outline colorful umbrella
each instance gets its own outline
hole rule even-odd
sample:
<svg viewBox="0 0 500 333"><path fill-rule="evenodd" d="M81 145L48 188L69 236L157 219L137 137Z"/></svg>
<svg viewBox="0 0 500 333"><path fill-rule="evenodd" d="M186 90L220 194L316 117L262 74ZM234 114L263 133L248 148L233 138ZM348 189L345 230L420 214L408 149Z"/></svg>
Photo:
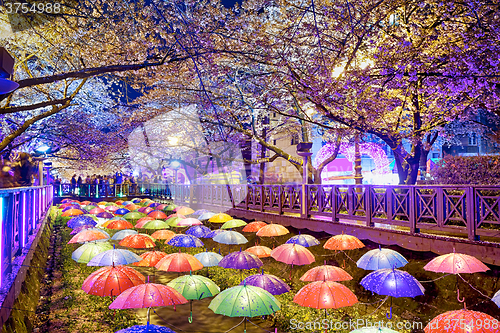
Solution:
<svg viewBox="0 0 500 333"><path fill-rule="evenodd" d="M356 249L364 247L364 245L357 237L344 234L333 236L327 240L323 247L330 250L347 250Z"/></svg>
<svg viewBox="0 0 500 333"><path fill-rule="evenodd" d="M243 250L245 251L253 254L260 258L264 258L272 256L271 255L272 250L268 247L264 246L254 246Z"/></svg>
<svg viewBox="0 0 500 333"><path fill-rule="evenodd" d="M286 243L291 244L296 244L301 245L305 247L309 247L319 245L320 243L316 238L310 235L304 234L301 234L294 236L287 240Z"/></svg>
<svg viewBox="0 0 500 333"><path fill-rule="evenodd" d="M206 238L210 238L214 239L213 238L221 233L226 232L226 230L220 229L214 229L216 230L212 230L206 237Z"/></svg>
<svg viewBox="0 0 500 333"><path fill-rule="evenodd" d="M125 290L131 287L145 283L145 277L140 273L132 268L125 266L106 266L108 267L103 267L89 275L84 282L82 288L85 292L89 294L103 297L108 296L116 296L120 294Z"/></svg>
<svg viewBox="0 0 500 333"><path fill-rule="evenodd" d="M500 306L500 290L496 292L493 297L492 300L499 308Z"/></svg>
<svg viewBox="0 0 500 333"><path fill-rule="evenodd" d="M235 269L249 269L258 268L263 266L263 262L256 256L248 252L242 251L236 251L238 252L233 252L225 256L218 264L219 267Z"/></svg>
<svg viewBox="0 0 500 333"><path fill-rule="evenodd" d="M152 237L156 240L161 239L161 240L165 240L167 242L173 237L176 235L173 231L167 230L157 230L150 236Z"/></svg>
<svg viewBox="0 0 500 333"><path fill-rule="evenodd" d="M197 226L193 226L186 230L185 234L191 235L196 237L199 238L207 238L207 237L211 232L211 230L207 227L200 225L195 225Z"/></svg>
<svg viewBox="0 0 500 333"><path fill-rule="evenodd" d="M128 328L117 331L114 333L177 333L172 330L168 328L163 326L159 326L147 323L149 324L145 325L135 325Z"/></svg>
<svg viewBox="0 0 500 333"><path fill-rule="evenodd" d="M190 303L190 315L188 320L191 324L192 320L192 301L215 296L220 292L220 288L211 280L205 277L198 275L193 275L190 273L189 275L185 275L177 278L169 282L167 285L173 288L183 295Z"/></svg>
<svg viewBox="0 0 500 333"><path fill-rule="evenodd" d="M199 220L195 218L186 218L177 222L175 226L178 227L187 227L191 226L202 225L202 222Z"/></svg>
<svg viewBox="0 0 500 333"><path fill-rule="evenodd" d="M117 230L132 229L134 226L129 222L125 220L111 220L111 222L107 224L106 223L106 228L111 229Z"/></svg>
<svg viewBox="0 0 500 333"><path fill-rule="evenodd" d="M223 256L217 253L213 252L200 252L202 253L195 254L194 257L198 259L202 264L205 267L209 267L218 266L218 264L223 258Z"/></svg>
<svg viewBox="0 0 500 333"><path fill-rule="evenodd" d="M177 226L177 222L178 223L182 220L186 218L186 217L182 215L183 216L170 216L166 221L170 226L175 227Z"/></svg>
<svg viewBox="0 0 500 333"><path fill-rule="evenodd" d="M133 235L129 235L122 239L119 243L120 246L129 247L138 249L145 248L151 248L155 247L155 243L153 239L148 235L142 234L135 234Z"/></svg>
<svg viewBox="0 0 500 333"><path fill-rule="evenodd" d="M74 235L86 229L92 229L95 227L88 225L85 225L77 227L70 232L70 235Z"/></svg>
<svg viewBox="0 0 500 333"><path fill-rule="evenodd" d="M499 330L498 319L495 318L487 314L481 312L464 309L461 310L449 311L439 315L430 321L424 329L424 333L498 333Z"/></svg>
<svg viewBox="0 0 500 333"><path fill-rule="evenodd" d="M172 204L168 205L165 209L165 210L170 211L174 211L177 206L175 204Z"/></svg>
<svg viewBox="0 0 500 333"><path fill-rule="evenodd" d="M306 248L300 245L296 244L284 244L277 247L271 251L271 256L278 261L288 264L295 265L306 265L311 263L315 261L314 255Z"/></svg>
<svg viewBox="0 0 500 333"><path fill-rule="evenodd" d="M83 210L77 209L72 208L68 210L63 212L61 215L63 217L75 216L84 214Z"/></svg>
<svg viewBox="0 0 500 333"><path fill-rule="evenodd" d="M191 214L194 215L199 216L206 213L207 213L211 212L205 209L201 209L199 210L198 210Z"/></svg>
<svg viewBox="0 0 500 333"><path fill-rule="evenodd" d="M116 215L125 215L130 212L129 210L124 208L121 208L117 210L113 213Z"/></svg>
<svg viewBox="0 0 500 333"><path fill-rule="evenodd" d="M124 208L128 209L131 212L133 212L140 208L141 207L133 203L130 204L126 205ZM141 212L136 212L139 213Z"/></svg>
<svg viewBox="0 0 500 333"><path fill-rule="evenodd" d="M136 223L135 227L136 229L143 228L143 225L148 222L154 220L154 218L146 216L139 219Z"/></svg>
<svg viewBox="0 0 500 333"><path fill-rule="evenodd" d="M79 215L68 220L67 225L70 228L75 229L75 228L87 225L92 226L96 226L96 224L97 224L95 220L88 216Z"/></svg>
<svg viewBox="0 0 500 333"><path fill-rule="evenodd" d="M93 257L87 264L87 266L110 266L127 265L133 263L138 262L142 260L138 255L128 250L122 249L117 249L113 248L104 252L102 252Z"/></svg>
<svg viewBox="0 0 500 333"><path fill-rule="evenodd" d="M103 232L97 229L85 229L72 237L68 244L77 243L82 243L91 241L104 240L109 239L109 235L107 235Z"/></svg>
<svg viewBox="0 0 500 333"><path fill-rule="evenodd" d="M346 287L338 282L330 281L316 281L308 284L301 288L294 297L293 302L305 307L309 307L319 309L325 309L325 314L327 309L335 309L352 305L358 303L357 297Z"/></svg>
<svg viewBox="0 0 500 333"><path fill-rule="evenodd" d="M197 218L200 220L208 220L216 214L211 212L207 212L205 213L204 213Z"/></svg>
<svg viewBox="0 0 500 333"><path fill-rule="evenodd" d="M283 226L278 224L268 224L257 231L256 235L260 237L276 237L290 233L289 232L289 230Z"/></svg>
<svg viewBox="0 0 500 333"><path fill-rule="evenodd" d="M167 207L169 206L165 204L161 204L157 206L156 207L157 210L162 210L162 211Z"/></svg>
<svg viewBox="0 0 500 333"><path fill-rule="evenodd" d="M177 234L168 241L167 244L172 246L181 247L201 247L204 245L202 241L195 237L190 235Z"/></svg>
<svg viewBox="0 0 500 333"><path fill-rule="evenodd" d="M376 270L388 268L397 268L405 266L408 262L401 254L396 251L389 249L383 249L379 247L378 249L371 250L364 254L357 262L357 267L367 270Z"/></svg>
<svg viewBox="0 0 500 333"><path fill-rule="evenodd" d="M155 266L157 269L169 272L184 272L200 270L203 266L200 261L193 256L189 254L178 252L180 253L174 253L167 255L160 260Z"/></svg>
<svg viewBox="0 0 500 333"><path fill-rule="evenodd" d="M153 211L152 211L146 215L150 217L151 217L155 219L166 219L167 217L167 216L164 212L157 210Z"/></svg>
<svg viewBox="0 0 500 333"><path fill-rule="evenodd" d="M214 241L223 244L244 244L248 242L248 241L241 233L234 231L224 231L213 238Z"/></svg>
<svg viewBox="0 0 500 333"><path fill-rule="evenodd" d="M237 228L242 226L246 226L248 224L244 221L239 219L233 219L224 223L221 227L221 229L228 229Z"/></svg>
<svg viewBox="0 0 500 333"><path fill-rule="evenodd" d="M170 227L166 221L160 220L157 219L157 220L148 221L142 225L142 228L147 229L156 229L154 230L161 229L166 229Z"/></svg>
<svg viewBox="0 0 500 333"><path fill-rule="evenodd" d="M132 265L136 266L147 267L153 267L163 258L167 255L166 253L159 251L150 251L144 253L140 255L141 261L133 263Z"/></svg>
<svg viewBox="0 0 500 333"><path fill-rule="evenodd" d="M260 221L256 221L248 224L241 230L244 232L256 232L260 230L263 227L267 225L267 223Z"/></svg>
<svg viewBox="0 0 500 333"><path fill-rule="evenodd" d="M98 215L96 214L107 212L104 209L100 208L96 207L98 208L93 208L89 210L89 213L91 214Z"/></svg>
<svg viewBox="0 0 500 333"><path fill-rule="evenodd" d="M148 214L153 211L155 210L149 207L141 207L143 208L140 208L139 207L138 212L146 214Z"/></svg>
<svg viewBox="0 0 500 333"><path fill-rule="evenodd" d="M113 213L119 210L120 208L114 205L107 205L105 209L109 212L112 212Z"/></svg>
<svg viewBox="0 0 500 333"><path fill-rule="evenodd" d="M278 295L283 294L290 291L290 287L281 279L273 275L268 274L264 274L264 269L261 274L257 274L246 277L239 285L245 285L243 284L259 287L267 291L273 295Z"/></svg>
<svg viewBox="0 0 500 333"><path fill-rule="evenodd" d="M300 279L302 281L345 281L353 279L351 275L341 268L339 267L328 265L321 265L323 266L318 266L311 269L306 272Z"/></svg>
<svg viewBox="0 0 500 333"><path fill-rule="evenodd" d="M96 215L96 217L101 218L109 219L114 217L114 215L112 213L108 212L101 212Z"/></svg>
<svg viewBox="0 0 500 333"><path fill-rule="evenodd" d="M117 240L119 241L123 239L127 236L131 235L138 234L138 232L134 230L126 229L124 230L118 231L118 232L114 234L111 238L113 240Z"/></svg>
<svg viewBox="0 0 500 333"><path fill-rule="evenodd" d="M224 213L218 213L209 218L209 222L216 223L224 223L232 219L233 218L229 215Z"/></svg>
<svg viewBox="0 0 500 333"><path fill-rule="evenodd" d="M169 286L153 283L144 283L127 289L117 296L108 308L113 309L121 309L144 308L175 305L188 303L188 301L180 292Z"/></svg>
<svg viewBox="0 0 500 333"><path fill-rule="evenodd" d="M123 216L123 218L130 221L134 221L134 222L139 220L140 219L147 216L146 215L146 214L135 211L131 211Z"/></svg>
<svg viewBox="0 0 500 333"><path fill-rule="evenodd" d="M175 208L176 213L184 215L189 215L194 213L195 211L192 209L188 207L184 206L180 206Z"/></svg>
<svg viewBox="0 0 500 333"><path fill-rule="evenodd" d="M424 267L425 270L430 271L442 273L449 273L453 274L468 273L484 272L490 269L480 261L474 257L469 255L458 253L449 253L451 254L442 255L437 257L433 259L427 264Z"/></svg>
<svg viewBox="0 0 500 333"><path fill-rule="evenodd" d="M82 245L78 248L72 253L72 259L79 263L88 263L92 258L100 253L114 248L109 242L89 242Z"/></svg>

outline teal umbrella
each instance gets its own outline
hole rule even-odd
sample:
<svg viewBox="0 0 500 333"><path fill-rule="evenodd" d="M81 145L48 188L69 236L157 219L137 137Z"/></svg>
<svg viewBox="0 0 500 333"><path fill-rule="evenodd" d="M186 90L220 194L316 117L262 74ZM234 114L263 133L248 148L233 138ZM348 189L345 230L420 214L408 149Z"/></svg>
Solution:
<svg viewBox="0 0 500 333"><path fill-rule="evenodd" d="M209 305L209 307L214 313L232 317L245 317L244 324L244 332L246 333L246 318L273 314L280 309L280 302L269 292L261 288L244 284L245 285L239 285L225 290L216 296Z"/></svg>
<svg viewBox="0 0 500 333"><path fill-rule="evenodd" d="M190 274L179 277L169 282L167 285L168 286L173 288L183 295L184 297L190 301L190 315L188 319L191 324L192 321L192 300L199 300L208 297L212 297L216 295L220 292L220 288L211 280L203 276L197 275L192 275L190 271Z"/></svg>
<svg viewBox="0 0 500 333"><path fill-rule="evenodd" d="M72 259L79 263L87 263L94 257L100 253L113 249L113 245L107 241L105 242L88 242L84 244L75 250L72 254Z"/></svg>

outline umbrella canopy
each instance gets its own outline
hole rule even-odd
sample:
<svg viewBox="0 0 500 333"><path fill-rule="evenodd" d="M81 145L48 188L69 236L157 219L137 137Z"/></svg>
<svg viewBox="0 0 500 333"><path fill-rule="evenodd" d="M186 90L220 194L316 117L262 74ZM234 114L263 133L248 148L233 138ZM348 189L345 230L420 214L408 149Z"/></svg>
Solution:
<svg viewBox="0 0 500 333"><path fill-rule="evenodd" d="M145 283L145 277L140 273L132 268L125 266L106 266L90 274L84 281L82 288L85 292L89 294L103 297L108 296L116 296L120 294L125 290L131 287Z"/></svg>
<svg viewBox="0 0 500 333"><path fill-rule="evenodd" d="M290 233L289 232L289 230L283 226L278 224L270 224L261 228L257 231L256 235L260 237L276 237Z"/></svg>
<svg viewBox="0 0 500 333"><path fill-rule="evenodd" d="M156 207L157 210L162 210L162 211L169 205L163 204L161 204L157 206Z"/></svg>
<svg viewBox="0 0 500 333"><path fill-rule="evenodd" d="M140 229L138 228L143 228L143 225L149 221L153 221L154 219L154 218L146 216L139 219L136 223L135 228Z"/></svg>
<svg viewBox="0 0 500 333"><path fill-rule="evenodd" d="M195 254L194 257L198 259L202 264L205 267L209 267L218 266L218 264L223 258L223 256L217 253L213 252L200 252L202 253Z"/></svg>
<svg viewBox="0 0 500 333"><path fill-rule="evenodd" d="M178 227L186 227L191 226L202 225L202 222L199 220L195 218L186 218L177 222L176 225Z"/></svg>
<svg viewBox="0 0 500 333"><path fill-rule="evenodd" d="M113 249L113 245L108 242L89 242L82 245L78 248L72 253L72 259L79 263L87 263L94 257L100 253L109 250Z"/></svg>
<svg viewBox="0 0 500 333"><path fill-rule="evenodd" d="M135 211L131 211L123 216L123 218L127 220L136 221L146 216L146 214Z"/></svg>
<svg viewBox="0 0 500 333"><path fill-rule="evenodd" d="M163 212L159 210L155 210L148 213L147 216L151 217L155 219L166 219L167 217L167 215Z"/></svg>
<svg viewBox="0 0 500 333"><path fill-rule="evenodd" d="M103 209L98 207L97 208L93 208L89 210L89 213L92 214L96 215L100 213L107 212Z"/></svg>
<svg viewBox="0 0 500 333"><path fill-rule="evenodd" d="M221 233L226 232L226 230L220 229L214 229L216 230L212 230L206 237L206 238L210 238L214 239L213 238Z"/></svg>
<svg viewBox="0 0 500 333"><path fill-rule="evenodd" d="M118 231L118 232L114 234L111 238L113 240L117 240L119 241L130 235L133 235L138 233L137 231L128 229L126 229L124 230Z"/></svg>
<svg viewBox="0 0 500 333"><path fill-rule="evenodd" d="M214 298L209 305L209 307L214 313L232 317L253 317L273 314L280 309L281 304L274 296L267 291L261 288L244 284L229 288L223 291Z"/></svg>
<svg viewBox="0 0 500 333"><path fill-rule="evenodd" d="M339 267L328 265L321 265L323 266L318 266L311 269L306 272L300 279L302 281L345 281L353 279L351 275L341 268Z"/></svg>
<svg viewBox="0 0 500 333"><path fill-rule="evenodd" d="M256 232L260 230L262 228L268 224L262 221L256 221L254 222L249 223L241 230L244 232Z"/></svg>
<svg viewBox="0 0 500 333"><path fill-rule="evenodd" d="M106 209L108 212L112 212L113 213L119 210L120 208L114 205L106 205Z"/></svg>
<svg viewBox="0 0 500 333"><path fill-rule="evenodd" d="M165 221L170 225L168 226L176 227L179 222L186 218L186 217L182 215L183 216L179 216L175 215L177 216L171 216Z"/></svg>
<svg viewBox="0 0 500 333"><path fill-rule="evenodd" d="M109 239L109 235L107 235L103 232L101 230L95 229L85 229L72 237L68 244L77 243L82 243L92 241L102 240Z"/></svg>
<svg viewBox="0 0 500 333"><path fill-rule="evenodd" d="M364 245L357 237L344 234L333 236L327 240L323 247L330 250L348 250L360 248L364 247Z"/></svg>
<svg viewBox="0 0 500 333"><path fill-rule="evenodd" d="M163 258L168 254L160 251L150 251L144 253L140 255L141 261L133 263L132 265L136 266L149 267L153 267Z"/></svg>
<svg viewBox="0 0 500 333"><path fill-rule="evenodd" d="M87 266L110 266L127 265L132 263L141 261L141 257L134 253L128 250L122 249L117 249L113 248L104 252L102 252L93 257L87 264Z"/></svg>
<svg viewBox="0 0 500 333"><path fill-rule="evenodd" d="M189 215L194 213L195 211L192 209L188 207L184 206L180 206L175 208L175 212L179 214L185 215Z"/></svg>
<svg viewBox="0 0 500 333"><path fill-rule="evenodd" d="M159 326L151 324L147 324L149 325L138 325L132 326L128 328L117 331L114 333L176 333L176 332L168 328L163 326Z"/></svg>
<svg viewBox="0 0 500 333"><path fill-rule="evenodd" d="M174 288L188 300L198 300L209 297L212 297L216 295L220 292L220 288L210 279L200 275L194 275L190 274L188 275L181 276L169 282L167 286Z"/></svg>
<svg viewBox="0 0 500 333"><path fill-rule="evenodd" d="M172 246L181 247L200 247L204 246L203 242L194 236L182 234L177 234L168 241L167 244Z"/></svg>
<svg viewBox="0 0 500 333"><path fill-rule="evenodd" d="M211 212L205 209L201 209L199 210L198 210L191 214L194 215L199 216L206 213L207 213Z"/></svg>
<svg viewBox="0 0 500 333"><path fill-rule="evenodd" d="M81 215L85 213L82 210L73 208L70 208L62 213L61 216L65 217Z"/></svg>
<svg viewBox="0 0 500 333"><path fill-rule="evenodd" d="M279 295L290 291L290 287L282 280L274 275L266 274L265 275L263 270L261 274L257 274L246 277L239 285L245 285L243 284L259 287L267 291L273 295Z"/></svg>
<svg viewBox="0 0 500 333"><path fill-rule="evenodd" d="M185 234L191 235L196 237L199 238L207 238L207 237L211 232L211 230L209 228L202 225L197 225L189 228L189 229L185 231Z"/></svg>
<svg viewBox="0 0 500 333"><path fill-rule="evenodd" d="M348 333L399 333L399 332L386 327L367 326L362 328L351 331Z"/></svg>
<svg viewBox="0 0 500 333"><path fill-rule="evenodd" d="M160 205L160 203L155 202L151 202L147 204L149 205L147 206L154 208Z"/></svg>
<svg viewBox="0 0 500 333"><path fill-rule="evenodd" d="M175 204L172 204L168 205L165 209L165 210L170 211L174 211L177 206Z"/></svg>
<svg viewBox="0 0 500 333"><path fill-rule="evenodd" d="M493 297L492 300L499 308L500 306L500 290L496 292Z"/></svg>
<svg viewBox="0 0 500 333"><path fill-rule="evenodd" d="M124 208L121 208L117 210L113 213L116 215L124 215L130 212L129 210Z"/></svg>
<svg viewBox="0 0 500 333"><path fill-rule="evenodd" d="M127 205L123 208L125 208L132 212L133 211L134 211L140 208L141 207L133 203L131 203Z"/></svg>
<svg viewBox="0 0 500 333"><path fill-rule="evenodd" d="M255 255L259 258L263 258L270 257L271 255L272 250L268 247L264 246L254 246L244 250L244 251L251 253Z"/></svg>
<svg viewBox="0 0 500 333"><path fill-rule="evenodd" d="M229 215L224 213L218 213L209 218L209 222L216 223L224 223L232 219L233 218Z"/></svg>
<svg viewBox="0 0 500 333"><path fill-rule="evenodd" d="M213 238L214 241L219 243L226 244L244 244L248 242L248 241L241 233L234 231L224 231L214 237Z"/></svg>
<svg viewBox="0 0 500 333"><path fill-rule="evenodd" d="M136 234L128 236L127 236L120 241L119 244L121 246L135 248L139 249L142 248L151 248L155 247L155 243L153 239L148 235L142 234Z"/></svg>
<svg viewBox="0 0 500 333"><path fill-rule="evenodd" d="M233 252L225 256L218 264L219 267L235 269L247 269L258 268L263 266L263 262L256 256L248 252L242 251L236 251L238 252Z"/></svg>
<svg viewBox="0 0 500 333"><path fill-rule="evenodd" d="M90 226L96 226L96 221L92 218L88 216L79 215L68 220L67 225L70 228L75 229L75 228L87 225Z"/></svg>
<svg viewBox="0 0 500 333"><path fill-rule="evenodd" d="M142 207L138 209L138 212L146 214L148 214L153 211L154 211L154 209L149 207Z"/></svg>
<svg viewBox="0 0 500 333"><path fill-rule="evenodd" d="M357 262L357 266L363 269L368 270L374 270L390 268L397 268L405 266L408 262L401 254L396 251L389 249L383 249L379 247L379 249L370 250L361 257Z"/></svg>
<svg viewBox="0 0 500 333"><path fill-rule="evenodd" d="M481 312L463 309L461 310L449 311L439 315L430 321L424 329L424 333L496 333L499 331L498 320L487 314Z"/></svg>
<svg viewBox="0 0 500 333"><path fill-rule="evenodd" d="M95 227L88 225L84 225L82 226L77 227L70 232L70 235L74 235L86 229L91 229Z"/></svg>
<svg viewBox="0 0 500 333"><path fill-rule="evenodd" d="M197 218L200 220L208 220L216 214L211 212L210 212L206 212L202 214Z"/></svg>
<svg viewBox="0 0 500 333"><path fill-rule="evenodd" d="M424 269L428 271L457 274L462 273L469 273L484 272L490 269L480 261L474 257L469 255L458 253L449 253L451 254L442 255L432 259L429 263L424 266Z"/></svg>
<svg viewBox="0 0 500 333"><path fill-rule="evenodd" d="M189 254L178 252L180 253L174 253L167 255L160 260L155 266L157 269L170 272L183 272L194 271L204 268L200 261L193 256Z"/></svg>
<svg viewBox="0 0 500 333"><path fill-rule="evenodd" d="M278 261L288 264L297 265L306 265L311 263L315 261L314 255L306 248L300 245L296 244L284 244L277 247L271 251L271 256Z"/></svg>
<svg viewBox="0 0 500 333"><path fill-rule="evenodd" d="M154 283L145 283L130 288L124 291L119 295L116 298L109 307L111 309L121 309L144 308L175 305L188 303L188 301L184 296L172 287Z"/></svg>
<svg viewBox="0 0 500 333"><path fill-rule="evenodd" d="M169 226L167 222L162 220L158 220L158 219L156 220L148 221L142 225L142 228L147 229L165 229L169 228Z"/></svg>
<svg viewBox="0 0 500 333"><path fill-rule="evenodd" d="M114 217L114 215L112 213L108 212L101 212L96 215L96 217L100 218L104 218L109 219Z"/></svg>
<svg viewBox="0 0 500 333"><path fill-rule="evenodd" d="M310 235L304 234L301 234L294 236L287 240L286 243L291 244L296 244L301 245L305 247L309 247L319 245L320 243L316 238Z"/></svg>
<svg viewBox="0 0 500 333"><path fill-rule="evenodd" d="M156 240L161 239L161 240L165 240L167 242L173 237L176 235L173 231L167 230L157 230L150 236L152 237Z"/></svg>
<svg viewBox="0 0 500 333"><path fill-rule="evenodd" d="M294 297L293 302L302 306L320 309L335 309L352 305L358 303L358 300L352 291L340 283L332 281L316 281L308 284L301 288Z"/></svg>
<svg viewBox="0 0 500 333"><path fill-rule="evenodd" d="M246 222L240 219L231 219L223 224L221 227L221 229L228 229L237 228L242 226L246 226L247 224Z"/></svg>
<svg viewBox="0 0 500 333"><path fill-rule="evenodd" d="M125 220L111 220L111 222L107 224L106 223L106 228L111 229L117 230L132 229L134 226L129 222Z"/></svg>
<svg viewBox="0 0 500 333"><path fill-rule="evenodd" d="M360 283L366 289L380 295L384 295L396 297L413 297L425 294L425 290L418 280L417 280L407 272L395 269L380 269L369 274L362 279Z"/></svg>

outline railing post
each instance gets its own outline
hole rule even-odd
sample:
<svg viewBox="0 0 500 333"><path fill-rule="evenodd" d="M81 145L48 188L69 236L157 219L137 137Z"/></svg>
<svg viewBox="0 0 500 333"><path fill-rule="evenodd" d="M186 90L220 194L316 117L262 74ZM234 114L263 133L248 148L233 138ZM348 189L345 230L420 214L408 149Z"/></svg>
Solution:
<svg viewBox="0 0 500 333"><path fill-rule="evenodd" d="M468 239L472 241L479 241L480 239L479 235L477 235L477 226L475 216L476 208L477 210L476 204L474 187L470 186L466 190L466 219L467 227Z"/></svg>
<svg viewBox="0 0 500 333"><path fill-rule="evenodd" d="M4 287L6 283L6 279L7 275L11 272L11 260L12 258L11 247L13 243L12 240L12 206L13 194L8 194L10 195L0 197L1 203L1 208L0 206L1 213L0 226L1 230L0 235L0 287Z"/></svg>
<svg viewBox="0 0 500 333"><path fill-rule="evenodd" d="M332 191L331 196L331 201L332 217L332 221L337 222L338 220L337 214L338 206L337 208L338 200L338 195L337 197L338 191L338 187L335 185L333 185L331 191Z"/></svg>
<svg viewBox="0 0 500 333"><path fill-rule="evenodd" d="M438 227L442 227L444 225L445 207L445 203L444 192L442 187L438 187L436 190L436 194L437 200L436 205L437 203L437 223Z"/></svg>
<svg viewBox="0 0 500 333"><path fill-rule="evenodd" d="M262 213L264 210L264 185L260 184L262 185L258 185L260 186L260 202L261 200L260 207L261 205L260 210Z"/></svg>
<svg viewBox="0 0 500 333"><path fill-rule="evenodd" d="M307 189L308 189L306 184L302 184L301 187L301 192L302 190L301 197L301 217L303 218L307 218L308 216L308 193Z"/></svg>
<svg viewBox="0 0 500 333"><path fill-rule="evenodd" d="M364 195L364 199L366 219L366 226L371 227L373 226L372 219L372 186L370 185L364 185L365 192Z"/></svg>
<svg viewBox="0 0 500 333"><path fill-rule="evenodd" d="M278 185L278 214L281 215L283 214L283 185Z"/></svg>
<svg viewBox="0 0 500 333"><path fill-rule="evenodd" d="M420 230L416 227L417 221L417 215L416 192L416 188L415 186L411 186L410 190L409 203L409 213L410 233L412 234L420 232L418 231Z"/></svg>

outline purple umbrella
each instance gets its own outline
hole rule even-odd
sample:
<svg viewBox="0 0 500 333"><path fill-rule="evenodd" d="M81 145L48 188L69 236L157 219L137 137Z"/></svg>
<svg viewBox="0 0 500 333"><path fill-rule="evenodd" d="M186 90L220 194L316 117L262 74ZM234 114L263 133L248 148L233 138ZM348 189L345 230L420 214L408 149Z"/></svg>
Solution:
<svg viewBox="0 0 500 333"><path fill-rule="evenodd" d="M212 231L205 237L208 238L213 238L219 234L226 231L227 230L221 229L216 229Z"/></svg>
<svg viewBox="0 0 500 333"><path fill-rule="evenodd" d="M109 218L109 219L114 217L114 215L112 213L108 212L101 212L96 215L96 217L101 218Z"/></svg>
<svg viewBox="0 0 500 333"><path fill-rule="evenodd" d="M77 227L71 231L70 235L74 235L81 231L86 229L90 229L94 227L90 225L85 225Z"/></svg>
<svg viewBox="0 0 500 333"><path fill-rule="evenodd" d="M211 232L211 231L208 227L200 225L196 225L189 228L185 233L186 234L194 236L198 238L208 238L208 236Z"/></svg>
<svg viewBox="0 0 500 333"><path fill-rule="evenodd" d="M219 267L235 269L247 269L258 268L263 266L263 262L256 256L248 252L239 250L241 251L233 252L227 255L220 261L218 265Z"/></svg>
<svg viewBox="0 0 500 333"><path fill-rule="evenodd" d="M245 278L239 285L245 285L243 284L255 286L264 289L273 295L278 295L283 294L290 291L290 287L283 281L279 278L273 275L268 274L264 274L264 269L261 274L252 275Z"/></svg>
<svg viewBox="0 0 500 333"><path fill-rule="evenodd" d="M179 247L201 247L204 245L203 242L196 237L191 235L181 234L176 234L175 236L170 239L167 243L169 245Z"/></svg>
<svg viewBox="0 0 500 333"><path fill-rule="evenodd" d="M88 225L95 226L97 223L92 217L79 215L79 216L72 217L72 218L68 220L67 225L68 227L73 229L81 226Z"/></svg>

